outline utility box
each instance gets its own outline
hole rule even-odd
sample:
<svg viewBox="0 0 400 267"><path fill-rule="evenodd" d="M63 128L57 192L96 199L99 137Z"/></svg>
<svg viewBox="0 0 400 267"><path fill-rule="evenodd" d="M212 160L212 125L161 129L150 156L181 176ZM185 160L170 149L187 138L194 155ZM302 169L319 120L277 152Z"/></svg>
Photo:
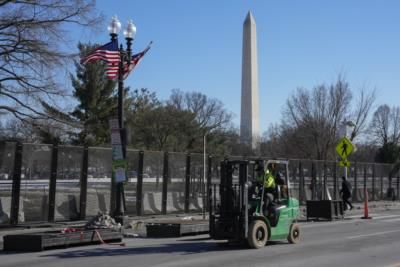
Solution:
<svg viewBox="0 0 400 267"><path fill-rule="evenodd" d="M315 220L324 219L328 220L339 219L343 219L344 215L343 208L343 202L340 200L311 200L306 202L307 212L307 221L311 219L317 219Z"/></svg>

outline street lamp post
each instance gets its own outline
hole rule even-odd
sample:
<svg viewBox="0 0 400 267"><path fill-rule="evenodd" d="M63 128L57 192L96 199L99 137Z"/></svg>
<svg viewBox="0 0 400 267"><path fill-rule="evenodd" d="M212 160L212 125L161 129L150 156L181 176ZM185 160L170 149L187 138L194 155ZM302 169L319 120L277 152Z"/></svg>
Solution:
<svg viewBox="0 0 400 267"><path fill-rule="evenodd" d="M126 51L121 44L119 48L120 55L120 59L118 71L118 122L120 131L121 139L122 152L123 160L126 160L126 130L124 127L124 86L123 81L125 68L124 67L126 63L128 69L131 62L131 57L132 49L131 51L132 42L136 33L136 28L132 21L129 19L126 30L125 29L124 33L126 41ZM116 202L115 209L113 213L114 217L122 223L122 217L124 214L125 207L124 206L124 190L122 182L118 182L115 186L115 196ZM111 41L116 41L118 37L118 34L121 28L121 24L117 18L118 17L113 17L108 27L109 32L111 37ZM113 183L117 183L114 180Z"/></svg>

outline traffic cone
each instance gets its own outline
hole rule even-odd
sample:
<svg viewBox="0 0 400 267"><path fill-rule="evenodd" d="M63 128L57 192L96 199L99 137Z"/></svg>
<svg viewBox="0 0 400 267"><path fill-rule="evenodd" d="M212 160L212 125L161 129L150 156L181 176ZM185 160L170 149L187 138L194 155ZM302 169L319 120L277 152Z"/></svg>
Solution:
<svg viewBox="0 0 400 267"><path fill-rule="evenodd" d="M360 218L365 219L371 219L373 218L369 216L368 203L368 192L366 186L364 189L364 216Z"/></svg>

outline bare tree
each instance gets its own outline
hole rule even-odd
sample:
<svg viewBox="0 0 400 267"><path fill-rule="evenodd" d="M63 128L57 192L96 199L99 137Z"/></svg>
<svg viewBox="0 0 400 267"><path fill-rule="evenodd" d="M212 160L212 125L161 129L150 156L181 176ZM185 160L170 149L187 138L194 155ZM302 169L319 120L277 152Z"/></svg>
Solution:
<svg viewBox="0 0 400 267"><path fill-rule="evenodd" d="M232 119L232 114L225 109L222 102L214 98L210 98L203 94L198 92L187 92L185 93L177 89L172 91L168 104L178 109L178 110L189 111L195 115L195 120L198 126L198 130L194 131L187 131L186 134L187 146L186 144L187 149L193 149L196 140L202 140L203 135L212 133L214 131L229 127Z"/></svg>
<svg viewBox="0 0 400 267"><path fill-rule="evenodd" d="M57 96L62 96L66 93L56 82L60 69L64 67L71 57L70 53L63 50L67 42L68 30L71 24L83 26L92 26L97 24L101 18L94 9L95 5L95 0L20 0L16 1L6 0L0 0L0 110L3 114L12 115L22 121L34 123L38 120L49 119L60 120L43 112L41 103L55 103Z"/></svg>
<svg viewBox="0 0 400 267"><path fill-rule="evenodd" d="M360 135L359 134L364 132L365 128L367 125L367 120L368 116L370 113L374 103L376 94L375 91L376 90L368 91L364 88L363 87L360 91L355 110L353 112L351 116L351 120L354 122L354 126L350 135L350 140L354 140L356 136Z"/></svg>
<svg viewBox="0 0 400 267"><path fill-rule="evenodd" d="M305 156L323 160L334 157L334 146L337 141L338 133L338 129L342 121L346 118L354 118L356 126L351 135L353 139L364 129L368 115L374 100L374 92L368 93L365 89L361 90L359 99L355 109L351 110L352 94L349 85L341 74L334 84L328 86L323 84L309 90L302 88L298 88L294 94L288 99L284 111L283 121L281 125L282 144L287 146L286 153Z"/></svg>
<svg viewBox="0 0 400 267"><path fill-rule="evenodd" d="M395 144L395 145L399 144L400 138L400 107L394 107L390 108L389 106L385 104L378 107L376 111L374 112L370 128L371 128L371 132L374 138L379 144L383 146L389 143Z"/></svg>
<svg viewBox="0 0 400 267"><path fill-rule="evenodd" d="M206 129L209 131L226 126L231 122L232 116L224 107L222 102L214 98L210 98L203 94L198 92L187 92L185 93L179 90L173 90L168 103L169 104L181 110L188 110L196 114L196 119L199 124L201 128Z"/></svg>

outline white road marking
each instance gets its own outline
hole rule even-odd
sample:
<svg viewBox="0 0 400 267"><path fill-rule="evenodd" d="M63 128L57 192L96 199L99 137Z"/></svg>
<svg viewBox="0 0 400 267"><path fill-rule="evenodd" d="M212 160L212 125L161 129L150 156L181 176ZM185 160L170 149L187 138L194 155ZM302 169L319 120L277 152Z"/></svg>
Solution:
<svg viewBox="0 0 400 267"><path fill-rule="evenodd" d="M394 264L391 264L387 267L400 267L400 263L392 263Z"/></svg>
<svg viewBox="0 0 400 267"><path fill-rule="evenodd" d="M400 232L400 230L395 230L391 231L379 232L370 234L362 235L352 236L346 238L348 239L353 239L367 237L379 235L382 235L396 232Z"/></svg>
<svg viewBox="0 0 400 267"><path fill-rule="evenodd" d="M335 221L329 221L325 222L323 221L313 222L309 222L302 224L301 228L306 228L321 227L328 226L334 224L345 224L354 223L355 221L353 220L349 221L337 220Z"/></svg>
<svg viewBox="0 0 400 267"><path fill-rule="evenodd" d="M395 218L397 219L382 220L384 222L393 222L400 221L400 218Z"/></svg>
<svg viewBox="0 0 400 267"><path fill-rule="evenodd" d="M389 218L400 217L400 215L391 215L377 216L369 215L373 217L373 219L380 219Z"/></svg>

